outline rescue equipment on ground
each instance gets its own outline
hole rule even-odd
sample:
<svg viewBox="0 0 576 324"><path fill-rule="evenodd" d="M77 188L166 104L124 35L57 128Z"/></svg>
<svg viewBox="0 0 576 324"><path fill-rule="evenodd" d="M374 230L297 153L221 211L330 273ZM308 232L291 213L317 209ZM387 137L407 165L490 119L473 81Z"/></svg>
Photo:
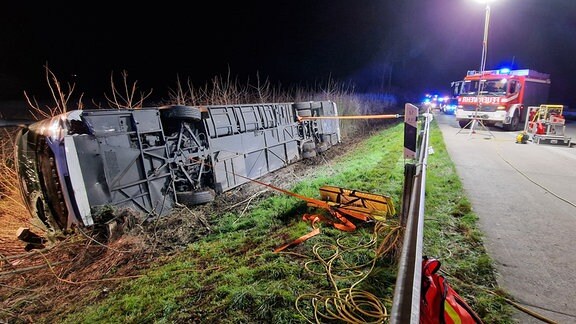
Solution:
<svg viewBox="0 0 576 324"><path fill-rule="evenodd" d="M565 144L570 146L571 142L571 137L566 136L565 131L565 120L563 113L564 105L546 105L544 104L539 106L532 106L528 107L528 118L525 125L524 133L530 135L533 143L540 144L544 143L551 144Z"/></svg>
<svg viewBox="0 0 576 324"><path fill-rule="evenodd" d="M522 132L523 133L519 133L516 138L516 143L525 144L528 142L529 138L529 137L526 133Z"/></svg>
<svg viewBox="0 0 576 324"><path fill-rule="evenodd" d="M442 275L438 273L441 265L440 261L436 259L424 256L422 262L422 279L420 309L420 324L434 324L443 323L450 324L454 323L469 324L482 324L481 319L459 294L450 286L446 278Z"/></svg>
<svg viewBox="0 0 576 324"><path fill-rule="evenodd" d="M315 208L321 208L327 211L330 215L312 214L304 214L302 219L311 223L313 230L289 243L276 248L274 252L279 252L289 247L297 245L314 236L320 233L319 223L327 223L340 230L350 232L355 230L356 226L353 221L371 222L372 221L385 221L387 217L395 215L396 213L391 197L332 186L321 186L320 191L321 199L316 199L300 197L307 201L307 206Z"/></svg>

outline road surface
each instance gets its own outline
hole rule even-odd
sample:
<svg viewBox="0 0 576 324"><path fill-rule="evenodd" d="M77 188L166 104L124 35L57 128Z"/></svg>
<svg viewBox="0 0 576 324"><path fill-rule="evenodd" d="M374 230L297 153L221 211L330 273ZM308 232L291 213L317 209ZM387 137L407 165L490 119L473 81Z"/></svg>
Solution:
<svg viewBox="0 0 576 324"><path fill-rule="evenodd" d="M479 219L479 225L485 236L485 247L495 262L498 284L524 306L552 321L559 323L576 323L576 143L571 146L533 143L517 144L516 137L520 132L509 132L496 128L488 128L478 125L473 130L461 129L453 116L436 113L434 117L442 132L448 152L455 165L466 192ZM514 318L520 323L541 323L546 322L519 311ZM566 135L576 142L576 122L570 122L567 126Z"/></svg>

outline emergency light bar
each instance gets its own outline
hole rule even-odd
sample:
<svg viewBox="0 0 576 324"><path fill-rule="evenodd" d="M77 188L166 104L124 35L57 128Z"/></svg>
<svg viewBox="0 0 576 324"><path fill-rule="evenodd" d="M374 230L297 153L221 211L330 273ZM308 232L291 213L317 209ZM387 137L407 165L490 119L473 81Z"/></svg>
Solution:
<svg viewBox="0 0 576 324"><path fill-rule="evenodd" d="M526 69L512 70L505 68L498 70L489 70L482 72L474 70L467 70L467 76L482 75L503 75L524 76L531 77L541 79L549 79L550 75L545 73L541 73L534 70Z"/></svg>

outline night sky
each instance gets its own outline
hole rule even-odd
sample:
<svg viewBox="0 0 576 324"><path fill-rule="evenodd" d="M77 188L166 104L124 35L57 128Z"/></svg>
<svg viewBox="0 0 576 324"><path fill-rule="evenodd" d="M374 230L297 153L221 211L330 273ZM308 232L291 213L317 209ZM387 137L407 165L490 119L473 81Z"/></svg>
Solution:
<svg viewBox="0 0 576 324"><path fill-rule="evenodd" d="M485 11L485 5L475 0L405 0L399 1L339 0L198 2L160 2L128 8L123 5L98 2L75 2L66 6L47 2L1 5L0 36L0 99L24 99L23 92L40 97L48 94L44 65L48 66L61 82L76 84L76 92L89 99L110 92L110 75L119 77L122 71L143 90L152 89L155 97L167 97L168 90L175 87L177 79L190 80L197 86L204 86L216 76L230 76L243 84L255 82L257 77L283 87L312 85L329 79L354 84L357 90L384 91L389 88L418 97L427 92L448 92L449 83L480 67ZM508 66L550 73L552 80L550 103L566 104L576 108L576 10L575 0L492 0L486 69Z"/></svg>

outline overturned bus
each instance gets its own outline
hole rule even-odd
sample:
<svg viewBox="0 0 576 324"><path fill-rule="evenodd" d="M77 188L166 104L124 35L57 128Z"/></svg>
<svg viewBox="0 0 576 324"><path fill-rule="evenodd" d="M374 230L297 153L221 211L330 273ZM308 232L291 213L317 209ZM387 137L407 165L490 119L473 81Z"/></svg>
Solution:
<svg viewBox="0 0 576 324"><path fill-rule="evenodd" d="M305 158L310 158L340 142L339 123L337 119L318 119L301 117L338 116L336 104L331 101L312 101L310 102L199 106L183 106L177 105L136 109L93 109L75 110L33 123L21 129L16 138L16 156L20 188L27 207L35 222L50 234L65 233L76 226L87 227L104 224L110 221L100 210L111 207L115 210L129 209L137 212L142 221L166 215L175 204L196 205L210 202L219 194Z"/></svg>

